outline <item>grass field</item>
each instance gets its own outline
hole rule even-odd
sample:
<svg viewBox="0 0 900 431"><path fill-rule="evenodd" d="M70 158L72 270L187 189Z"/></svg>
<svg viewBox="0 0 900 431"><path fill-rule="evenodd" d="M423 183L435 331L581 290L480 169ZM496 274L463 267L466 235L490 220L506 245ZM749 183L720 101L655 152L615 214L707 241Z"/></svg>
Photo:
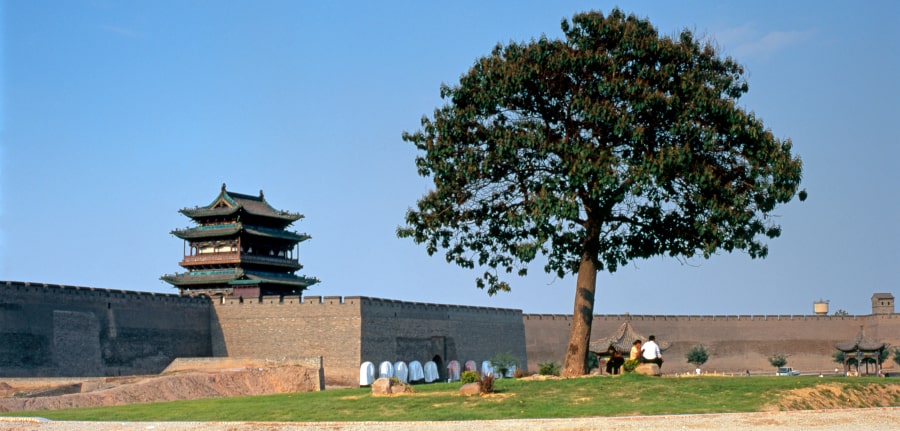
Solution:
<svg viewBox="0 0 900 431"><path fill-rule="evenodd" d="M421 421L609 416L747 412L769 410L900 406L900 382L893 379L825 377L717 377L657 378L628 374L623 376L551 380L500 380L495 383L496 394L467 397L458 395L459 383L443 383L414 386L413 394L388 397L371 397L369 388L328 390L320 392L233 398L225 398L67 410L2 413L7 416L37 416L55 420L109 421L274 421L298 422L313 421Z"/></svg>

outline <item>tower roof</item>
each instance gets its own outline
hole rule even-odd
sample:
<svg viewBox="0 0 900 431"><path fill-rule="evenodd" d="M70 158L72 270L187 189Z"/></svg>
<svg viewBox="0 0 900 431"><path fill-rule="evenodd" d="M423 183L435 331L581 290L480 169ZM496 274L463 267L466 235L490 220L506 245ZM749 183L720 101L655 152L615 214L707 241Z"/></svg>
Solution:
<svg viewBox="0 0 900 431"><path fill-rule="evenodd" d="M178 238L187 240L191 239L214 238L226 237L237 234L242 231L253 236L284 240L296 243L310 239L309 235L279 229L275 229L257 226L250 226L240 222L231 223L203 226L185 229L177 229L170 232Z"/></svg>
<svg viewBox="0 0 900 431"><path fill-rule="evenodd" d="M302 214L285 211L276 209L266 202L263 191L260 190L259 196L254 196L228 191L224 182L220 193L212 203L204 207L186 208L178 211L192 219L235 214L242 210L255 216L285 221L289 224L302 218Z"/></svg>
<svg viewBox="0 0 900 431"><path fill-rule="evenodd" d="M601 338L597 340L590 342L589 350L596 353L605 353L611 345L619 352L629 352L635 340L645 341L649 339L635 330L629 321L625 321L618 329L615 333L608 337ZM656 340L661 350L665 350L670 347L670 343Z"/></svg>
<svg viewBox="0 0 900 431"><path fill-rule="evenodd" d="M882 342L873 340L867 337L865 334L864 326L860 326L860 330L854 339L844 342L835 344L834 347L843 352L868 351L877 351L887 347L889 344Z"/></svg>

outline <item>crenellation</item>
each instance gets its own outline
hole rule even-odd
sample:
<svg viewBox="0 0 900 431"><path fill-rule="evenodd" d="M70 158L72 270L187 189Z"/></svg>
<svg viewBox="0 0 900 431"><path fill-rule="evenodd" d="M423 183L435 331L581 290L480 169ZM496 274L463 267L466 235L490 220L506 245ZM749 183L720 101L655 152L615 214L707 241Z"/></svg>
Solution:
<svg viewBox="0 0 900 431"><path fill-rule="evenodd" d="M282 296L280 295L264 295L259 303L264 304L281 304L282 302Z"/></svg>
<svg viewBox="0 0 900 431"><path fill-rule="evenodd" d="M331 305L338 305L343 304L343 297L341 296L326 296L322 299L326 302Z"/></svg>
<svg viewBox="0 0 900 431"><path fill-rule="evenodd" d="M301 304L302 302L302 297L299 295L286 295L282 297L282 303L290 305L295 304Z"/></svg>
<svg viewBox="0 0 900 431"><path fill-rule="evenodd" d="M208 301L202 298L185 297L174 294L165 294L150 292L128 291L116 289L93 288L93 287L33 283L25 282L6 281L2 284L8 289L14 289L18 292L27 293L36 293L54 296L76 297L81 298L115 298L131 300L154 302L175 302L183 305L192 304L203 306Z"/></svg>

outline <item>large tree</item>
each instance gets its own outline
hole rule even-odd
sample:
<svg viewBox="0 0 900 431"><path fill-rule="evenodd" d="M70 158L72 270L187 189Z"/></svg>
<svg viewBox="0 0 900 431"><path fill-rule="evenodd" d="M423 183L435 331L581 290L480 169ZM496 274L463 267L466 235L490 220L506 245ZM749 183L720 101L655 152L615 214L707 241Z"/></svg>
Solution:
<svg viewBox="0 0 900 431"><path fill-rule="evenodd" d="M405 225L398 228L398 235L425 245L430 255L445 249L447 261L468 268L486 269L475 283L492 295L510 288L502 273L526 274L528 265L540 254L546 257L545 271L561 276L577 273L573 322L564 368L564 376L585 374L598 270L612 272L629 261L663 254L678 258L742 249L755 259L768 254L763 239L778 237L780 228L769 215L778 204L789 202L797 192L801 176L801 160L791 154L791 141L775 138L757 117L736 104L748 89L741 66L686 30L676 37L660 36L650 22L614 9L607 17L598 12L582 13L562 22L564 40L541 39L496 46L490 55L477 60L456 86L441 85L441 97L448 102L422 121L422 129L402 136L421 150L415 161L420 175L433 178L434 187L407 212Z"/></svg>

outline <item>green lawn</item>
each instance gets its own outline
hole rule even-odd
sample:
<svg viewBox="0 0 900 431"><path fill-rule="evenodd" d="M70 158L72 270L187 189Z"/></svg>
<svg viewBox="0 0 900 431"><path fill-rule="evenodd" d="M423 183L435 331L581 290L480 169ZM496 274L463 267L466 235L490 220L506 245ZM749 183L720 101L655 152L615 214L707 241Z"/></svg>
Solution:
<svg viewBox="0 0 900 431"><path fill-rule="evenodd" d="M507 379L496 381L496 394L479 397L463 397L458 394L460 383L443 383L414 386L414 394L389 397L371 397L369 388L328 390L321 392L234 398L224 398L69 410L2 413L8 416L37 416L55 420L120 421L394 421L421 421L608 416L748 412L769 408L793 391L807 389L816 395L805 395L797 408L816 408L815 398L842 400L841 407L850 408L880 405L900 406L900 380L870 378L764 377L717 377L655 378L628 374L623 376L537 381ZM889 394L887 400L873 401L871 394ZM828 387L827 392L815 388Z"/></svg>

